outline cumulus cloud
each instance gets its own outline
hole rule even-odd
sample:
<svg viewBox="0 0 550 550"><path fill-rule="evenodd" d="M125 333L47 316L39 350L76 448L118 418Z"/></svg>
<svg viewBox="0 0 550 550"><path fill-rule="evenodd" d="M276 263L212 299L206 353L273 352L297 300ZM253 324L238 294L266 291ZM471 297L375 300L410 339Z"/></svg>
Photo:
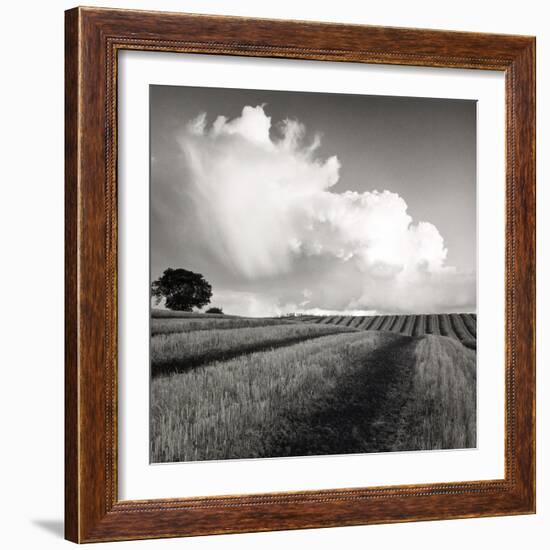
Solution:
<svg viewBox="0 0 550 550"><path fill-rule="evenodd" d="M225 311L251 317L276 317L291 314L314 315L320 316L333 315L353 315L364 316L376 314L376 310L350 309L346 310L336 309L329 309L317 307L308 307L308 302L297 303L289 302L281 303L281 300L276 296L265 293L261 294L247 291L239 291L223 290L221 291L214 291L212 298L212 302Z"/></svg>
<svg viewBox="0 0 550 550"><path fill-rule="evenodd" d="M274 124L261 106L244 106L240 116L231 120L221 115L210 121L204 112L186 124L178 139L186 167L180 183L192 201L196 236L209 255L236 279L246 281L252 286L282 277L292 287L292 275L316 260L323 262L324 270L311 272L311 282L304 296L301 280L294 289L287 290L288 297L246 294L251 310L286 312L290 306L302 311L321 309L392 312L457 310L475 305L475 273L462 273L446 264L447 250L442 236L434 225L426 221L415 222L408 213L405 199L392 191L336 192L332 189L340 178L341 164L337 157L319 158L320 135L307 136L305 125L295 120L287 120ZM338 299L326 299L332 288Z"/></svg>

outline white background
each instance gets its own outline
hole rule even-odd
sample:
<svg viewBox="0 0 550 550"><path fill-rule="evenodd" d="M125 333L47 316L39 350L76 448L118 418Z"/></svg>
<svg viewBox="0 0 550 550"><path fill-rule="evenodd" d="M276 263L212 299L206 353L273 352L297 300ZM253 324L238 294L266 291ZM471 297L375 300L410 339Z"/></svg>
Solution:
<svg viewBox="0 0 550 550"><path fill-rule="evenodd" d="M453 69L417 68L320 62L195 55L171 55L161 52L131 52L119 55L119 251L119 385L120 499L137 500L186 496L285 491L504 478L504 283L505 187L494 182L505 182L504 81L502 73ZM478 371L477 449L453 451L367 454L264 460L210 461L162 465L149 463L149 408L145 397L149 392L149 294L143 291L149 284L148 224L149 208L149 84L181 85L259 89L285 89L322 92L477 99L477 205L484 218L478 229Z"/></svg>
<svg viewBox="0 0 550 550"><path fill-rule="evenodd" d="M7 548L56 548L70 545L62 539L63 493L63 10L74 5L69 2L28 2L3 6L1 111L2 196L0 207L3 308L1 319L2 350L0 488L1 495L2 545ZM525 0L521 2L496 1L484 2L466 0L448 5L420 0L367 3L348 0L326 3L279 0L275 2L186 0L131 1L108 2L113 7L137 8L360 23L537 35L538 97L538 209L539 213L538 280L543 282L549 257L542 254L549 225L541 213L550 210L550 194L543 189L550 161L542 153L550 149L548 99L550 95L550 30L544 2ZM543 336L548 332L548 294L539 283L538 344L538 515L530 516L376 526L142 542L120 543L120 547L167 548L176 547L204 549L219 548L298 548L316 546L407 548L429 549L497 546L501 549L548 547L543 534L550 524L549 447L549 376L544 372L549 348Z"/></svg>

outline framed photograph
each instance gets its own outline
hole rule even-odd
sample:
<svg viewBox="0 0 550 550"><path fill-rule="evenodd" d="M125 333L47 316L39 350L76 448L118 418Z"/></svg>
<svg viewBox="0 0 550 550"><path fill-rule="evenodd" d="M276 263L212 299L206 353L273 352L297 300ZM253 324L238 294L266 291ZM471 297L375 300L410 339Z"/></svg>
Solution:
<svg viewBox="0 0 550 550"><path fill-rule="evenodd" d="M66 12L66 536L76 543L535 513L535 41L532 37L75 7Z"/></svg>

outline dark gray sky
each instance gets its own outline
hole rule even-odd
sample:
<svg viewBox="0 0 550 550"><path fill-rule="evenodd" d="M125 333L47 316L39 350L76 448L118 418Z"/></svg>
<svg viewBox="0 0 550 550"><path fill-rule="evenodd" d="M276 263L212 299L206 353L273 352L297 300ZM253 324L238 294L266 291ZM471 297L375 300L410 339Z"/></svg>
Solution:
<svg viewBox="0 0 550 550"><path fill-rule="evenodd" d="M475 309L476 234L476 101L462 100L164 86L150 86L151 129L151 272L154 279L168 266L203 270L207 279L216 282L226 308L240 300L233 293L246 293L250 300L263 300L268 293L270 305L278 301L278 307L299 304L298 289L305 295L303 309L398 311L412 308L430 311ZM400 275L391 285L388 278L401 271L422 273L425 262L420 251L405 269L393 259L381 258L378 247L399 240L399 254L405 258L403 239L421 251L435 246L436 239L417 237L425 231L404 234L385 241L388 231L383 224L361 232L361 243L356 243L349 225L357 212L356 203L349 199L344 206L337 198L349 190L369 198L363 214L373 220L395 206L387 197L380 199L370 195L374 190L396 193L406 204L412 225L427 221L436 228L448 252L441 267L452 275L430 267L430 276ZM297 212L318 200L328 210L321 221L315 217L317 231L324 231L329 223L331 234L338 234L338 244L326 235L321 244L302 227L282 236L290 242L292 257L285 256L284 269L266 269L269 260L258 263L257 242L249 242L250 258L226 258L235 238L232 225L250 216L242 216L236 195L226 195L230 181L247 205L254 200L266 209L257 224L268 236L280 226L264 222L271 217L286 226L300 224ZM294 194L284 209L275 198L263 201L270 178L279 183L294 178L278 169L282 162L298 178L293 190L301 185L298 173L314 180L316 167L335 155L339 163L337 183L330 182L329 167L320 175L322 191L305 199L300 207ZM285 132L283 122L287 118L303 124L300 142L290 154L270 150L271 143L280 143ZM387 305L372 297L378 284L380 292L411 293L418 287L419 300L401 308L391 299ZM349 294L330 301L321 287L325 273L330 273L326 283L355 287L356 300ZM261 130L266 119L269 143L255 142L256 125ZM198 132L189 132L189 123L203 112L207 115ZM221 134L214 135L212 125L220 114L225 117ZM321 142L305 161L305 150L318 134ZM226 221L221 212L229 200L235 220ZM244 118L244 106L263 106L263 112L255 112ZM314 273L319 280L316 290L308 288L306 282ZM267 238L264 250L281 250ZM246 234L255 233L254 221L250 221ZM253 163L257 162L257 181L253 182ZM242 175L236 159L248 167ZM286 195L284 185L273 196ZM460 296L454 303L451 294ZM376 211L374 203L383 202Z"/></svg>

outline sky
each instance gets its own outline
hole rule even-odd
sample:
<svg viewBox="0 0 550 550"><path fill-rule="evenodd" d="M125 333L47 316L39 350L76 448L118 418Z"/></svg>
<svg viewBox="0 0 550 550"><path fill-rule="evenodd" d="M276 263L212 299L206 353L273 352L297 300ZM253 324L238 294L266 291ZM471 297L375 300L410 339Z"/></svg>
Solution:
<svg viewBox="0 0 550 550"><path fill-rule="evenodd" d="M166 86L150 86L151 153L151 276L154 281L167 267L180 267L202 273L213 287L212 306L222 307L225 313L266 316L298 312L357 314L380 313L434 313L476 311L476 101L461 100Z"/></svg>

